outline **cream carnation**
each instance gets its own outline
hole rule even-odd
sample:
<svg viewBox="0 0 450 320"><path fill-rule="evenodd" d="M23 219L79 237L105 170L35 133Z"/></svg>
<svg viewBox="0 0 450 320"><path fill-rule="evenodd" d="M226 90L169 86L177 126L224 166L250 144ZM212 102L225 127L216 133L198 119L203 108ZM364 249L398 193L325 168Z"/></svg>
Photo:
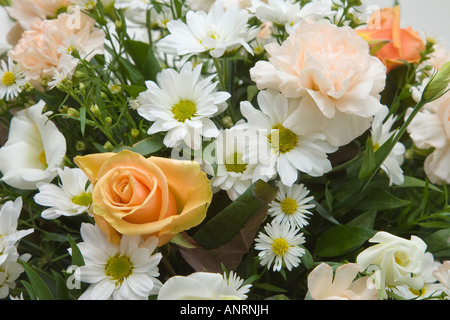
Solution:
<svg viewBox="0 0 450 320"><path fill-rule="evenodd" d="M273 88L290 98L311 97L323 116L328 120L328 124L324 131L331 143L336 146L345 145L366 131L370 126L372 118L382 107L379 100L381 91L385 88L386 69L383 64L376 58L370 55L368 43L356 34L354 30L348 27L339 27L326 23L300 24L300 26L280 45L274 42L264 46L270 56L269 61L258 61L250 71L252 80L256 82L258 89Z"/></svg>
<svg viewBox="0 0 450 320"><path fill-rule="evenodd" d="M43 78L52 78L56 72L65 70L71 75L77 64L75 58L68 54L61 53L61 47L65 47L65 42L75 36L76 42L76 47L81 58L89 60L95 55L103 53L104 33L102 30L95 28L95 20L80 12L71 14L60 14L57 19L37 21L32 25L30 30L25 31L16 46L9 53L9 57L18 63L18 64L23 71L28 71L28 76L27 80L39 80Z"/></svg>
<svg viewBox="0 0 450 320"><path fill-rule="evenodd" d="M13 0L11 7L6 8L8 12L24 29L28 29L35 21L44 20L48 18L52 18L56 17L59 12L63 11L72 4L69 0Z"/></svg>

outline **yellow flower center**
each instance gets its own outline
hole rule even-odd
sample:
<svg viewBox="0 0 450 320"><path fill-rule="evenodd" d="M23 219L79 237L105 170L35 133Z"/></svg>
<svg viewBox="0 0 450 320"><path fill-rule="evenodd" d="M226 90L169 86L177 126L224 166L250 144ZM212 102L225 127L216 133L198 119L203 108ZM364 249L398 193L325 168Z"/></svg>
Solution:
<svg viewBox="0 0 450 320"><path fill-rule="evenodd" d="M397 264L403 267L406 267L409 263L410 261L408 256L405 252L401 251L394 253L394 257Z"/></svg>
<svg viewBox="0 0 450 320"><path fill-rule="evenodd" d="M117 255L108 259L105 270L105 274L112 277L112 278L120 283L132 273L133 265L130 260L128 256L121 256Z"/></svg>
<svg viewBox="0 0 450 320"><path fill-rule="evenodd" d="M295 213L298 207L297 202L297 201L291 198L285 198L281 203L281 210L286 214L290 215Z"/></svg>
<svg viewBox="0 0 450 320"><path fill-rule="evenodd" d="M242 173L246 170L248 164L244 163L240 163L242 162L242 157L239 153L234 153L233 155L226 158L226 161L225 166L227 171L229 172ZM240 161L237 160L240 159Z"/></svg>
<svg viewBox="0 0 450 320"><path fill-rule="evenodd" d="M39 161L46 167L48 166L46 158L46 155L44 150L42 150L39 156Z"/></svg>
<svg viewBox="0 0 450 320"><path fill-rule="evenodd" d="M189 100L180 100L178 103L173 106L171 110L176 120L183 123L187 120L192 118L195 114L197 110L196 107L195 103Z"/></svg>
<svg viewBox="0 0 450 320"><path fill-rule="evenodd" d="M286 153L290 151L297 145L298 141L298 137L295 133L279 124L278 124L271 128L275 130L268 137L269 142L274 150L278 151L281 153Z"/></svg>
<svg viewBox="0 0 450 320"><path fill-rule="evenodd" d="M16 78L15 77L13 73L9 71L6 71L3 75L2 80L1 80L4 85L9 86L10 86L15 83Z"/></svg>
<svg viewBox="0 0 450 320"><path fill-rule="evenodd" d="M272 244L272 249L275 255L280 256L281 256L285 255L289 248L289 244L287 242L284 238L277 238L279 239L275 239Z"/></svg>
<svg viewBox="0 0 450 320"><path fill-rule="evenodd" d="M77 205L86 207L90 206L93 202L92 194L84 192L76 196L71 199L72 203L76 204Z"/></svg>

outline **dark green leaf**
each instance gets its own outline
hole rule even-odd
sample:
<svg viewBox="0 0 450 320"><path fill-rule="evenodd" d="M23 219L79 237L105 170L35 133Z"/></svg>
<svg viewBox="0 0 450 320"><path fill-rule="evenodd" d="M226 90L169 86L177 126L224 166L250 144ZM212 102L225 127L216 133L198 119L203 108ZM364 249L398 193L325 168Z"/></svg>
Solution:
<svg viewBox="0 0 450 320"><path fill-rule="evenodd" d="M348 225L337 225L339 226L334 226L328 229L319 236L316 243L315 254L321 257L335 257L347 254L354 251L359 248L376 233L376 231L369 229Z"/></svg>
<svg viewBox="0 0 450 320"><path fill-rule="evenodd" d="M222 211L200 228L195 234L193 238L203 249L213 249L225 244L234 238L252 217L257 212L263 208L276 197L277 190L267 183L260 180L250 187L245 192Z"/></svg>
<svg viewBox="0 0 450 320"><path fill-rule="evenodd" d="M26 273L30 281L30 284L36 296L39 300L54 300L54 298L50 290L47 285L37 273L25 262L21 260L18 260L21 265L23 266Z"/></svg>
<svg viewBox="0 0 450 320"><path fill-rule="evenodd" d="M84 260L80 250L79 249L77 245L69 234L68 233L68 237L71 248L72 264L72 265L79 266L83 266L84 264Z"/></svg>
<svg viewBox="0 0 450 320"><path fill-rule="evenodd" d="M383 188L375 187L370 189L360 201L354 205L354 207L364 211L373 210L377 211L381 210L394 209L406 206L410 204L410 201L400 199L396 197Z"/></svg>

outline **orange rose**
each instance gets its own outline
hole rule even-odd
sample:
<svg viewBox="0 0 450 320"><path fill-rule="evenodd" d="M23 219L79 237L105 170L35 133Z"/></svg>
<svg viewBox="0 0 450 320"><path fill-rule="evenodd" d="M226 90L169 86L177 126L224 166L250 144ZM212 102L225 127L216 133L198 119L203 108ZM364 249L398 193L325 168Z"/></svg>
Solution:
<svg viewBox="0 0 450 320"><path fill-rule="evenodd" d="M74 161L87 175L93 186L93 205L94 217L97 224L108 236L111 242L119 244L121 234L130 235L141 235L145 238L152 236L158 236L160 246L170 241L175 234L193 227L202 222L212 199L212 193L210 183L205 173L200 171L200 165L194 162L155 157L146 158L131 151L125 150L118 153L101 153L75 157Z"/></svg>
<svg viewBox="0 0 450 320"><path fill-rule="evenodd" d="M412 63L418 63L421 58L420 52L425 50L425 44L418 32L414 31L411 27L404 29L400 28L400 7L396 6L392 8L385 8L374 13L371 18L367 29L363 29L357 30L358 34L370 43L377 43L377 40L387 40L390 42L373 54L384 63L387 68L387 72L403 64L402 60Z"/></svg>

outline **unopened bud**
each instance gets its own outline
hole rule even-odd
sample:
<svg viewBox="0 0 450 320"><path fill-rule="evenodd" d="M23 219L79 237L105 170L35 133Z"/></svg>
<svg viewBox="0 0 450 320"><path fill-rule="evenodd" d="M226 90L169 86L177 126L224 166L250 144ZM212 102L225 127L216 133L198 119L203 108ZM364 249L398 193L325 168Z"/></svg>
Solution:
<svg viewBox="0 0 450 320"><path fill-rule="evenodd" d="M433 76L427 85L422 95L422 100L427 103L436 100L442 96L448 90L448 86L450 82L450 61L443 64L439 71Z"/></svg>

